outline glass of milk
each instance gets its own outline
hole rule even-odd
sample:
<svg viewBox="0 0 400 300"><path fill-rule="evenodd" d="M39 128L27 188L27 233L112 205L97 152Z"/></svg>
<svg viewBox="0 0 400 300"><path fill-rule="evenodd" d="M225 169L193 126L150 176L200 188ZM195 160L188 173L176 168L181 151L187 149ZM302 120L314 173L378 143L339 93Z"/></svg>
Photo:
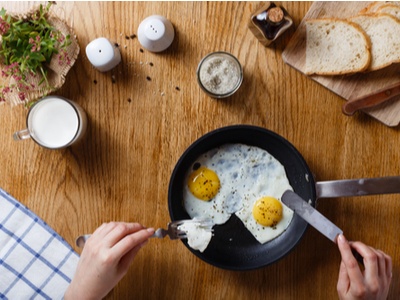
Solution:
<svg viewBox="0 0 400 300"><path fill-rule="evenodd" d="M28 128L15 132L13 136L16 141L32 138L38 144L43 147L50 149L58 149L65 148L79 141L85 134L87 126L87 117L85 112L77 103L59 96L47 96L33 104L29 110L26 121Z"/></svg>

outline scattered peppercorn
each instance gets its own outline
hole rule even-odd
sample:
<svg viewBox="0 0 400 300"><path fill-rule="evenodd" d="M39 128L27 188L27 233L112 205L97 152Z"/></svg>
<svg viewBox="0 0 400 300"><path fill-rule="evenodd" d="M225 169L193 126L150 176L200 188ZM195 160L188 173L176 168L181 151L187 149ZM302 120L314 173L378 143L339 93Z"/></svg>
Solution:
<svg viewBox="0 0 400 300"><path fill-rule="evenodd" d="M178 86L177 86L174 88L178 91L180 91L180 87Z"/></svg>
<svg viewBox="0 0 400 300"><path fill-rule="evenodd" d="M97 84L97 80L92 81L95 83L93 84Z"/></svg>
<svg viewBox="0 0 400 300"><path fill-rule="evenodd" d="M151 81L151 77L149 76L148 76L145 78L149 81Z"/></svg>
<svg viewBox="0 0 400 300"><path fill-rule="evenodd" d="M141 47L139 51L142 53L144 52L144 51Z"/></svg>
<svg viewBox="0 0 400 300"><path fill-rule="evenodd" d="M133 99L129 98L127 100L130 104L132 100Z"/></svg>
<svg viewBox="0 0 400 300"><path fill-rule="evenodd" d="M126 35L125 38L125 39L129 40L130 38L130 37Z"/></svg>
<svg viewBox="0 0 400 300"><path fill-rule="evenodd" d="M135 39L137 37L135 36L137 35L134 34L130 35L131 40L132 39Z"/></svg>
<svg viewBox="0 0 400 300"><path fill-rule="evenodd" d="M116 46L114 47L117 47L118 49L119 45L118 43L113 44Z"/></svg>
<svg viewBox="0 0 400 300"><path fill-rule="evenodd" d="M151 61L149 64L152 68L154 65Z"/></svg>

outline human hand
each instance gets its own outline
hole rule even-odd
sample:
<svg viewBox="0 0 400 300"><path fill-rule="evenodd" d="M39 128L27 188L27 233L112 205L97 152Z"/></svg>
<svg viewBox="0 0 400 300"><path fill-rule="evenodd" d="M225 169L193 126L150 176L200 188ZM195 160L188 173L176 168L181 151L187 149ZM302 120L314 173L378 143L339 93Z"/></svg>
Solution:
<svg viewBox="0 0 400 300"><path fill-rule="evenodd" d="M338 238L338 245L342 258L337 286L338 295L340 299L350 300L360 299L377 300L386 299L387 297L392 276L392 261L390 256L379 250L377 250L360 242L348 242L344 236L341 234ZM365 269L362 271L352 253L352 248L358 252L363 258Z"/></svg>
<svg viewBox="0 0 400 300"><path fill-rule="evenodd" d="M75 275L65 294L64 299L100 299L105 297L124 276L138 251L146 244L148 239L154 232L153 228L148 229L137 223L110 222L102 224L92 235L86 242L79 261Z"/></svg>

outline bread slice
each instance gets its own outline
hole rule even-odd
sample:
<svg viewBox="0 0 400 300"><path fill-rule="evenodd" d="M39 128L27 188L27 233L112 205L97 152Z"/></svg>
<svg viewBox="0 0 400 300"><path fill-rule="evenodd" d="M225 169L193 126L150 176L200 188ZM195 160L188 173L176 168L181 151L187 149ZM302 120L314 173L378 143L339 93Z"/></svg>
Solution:
<svg viewBox="0 0 400 300"><path fill-rule="evenodd" d="M377 9L377 13L386 13L391 15L398 19L400 19L400 6L395 4L386 4L381 6L380 6L378 10Z"/></svg>
<svg viewBox="0 0 400 300"><path fill-rule="evenodd" d="M324 75L339 75L360 72L366 70L369 66L371 59L371 55L369 50L370 46L369 40L364 31L356 24L346 20L328 18L324 19L311 19L306 21L306 58L305 73L309 75L313 74Z"/></svg>
<svg viewBox="0 0 400 300"><path fill-rule="evenodd" d="M386 4L388 2L384 1L376 1L372 2L368 5L362 9L360 10L359 14L365 14L372 13L376 12L376 11L382 4Z"/></svg>
<svg viewBox="0 0 400 300"><path fill-rule="evenodd" d="M364 14L375 13L379 11L381 7L386 5L388 4L400 6L400 2L398 1L375 1L373 2L372 2L360 11L359 14Z"/></svg>
<svg viewBox="0 0 400 300"><path fill-rule="evenodd" d="M349 20L358 24L359 24L368 36L371 42L371 52L372 58L371 63L368 69L370 71L381 69L394 63L400 62L400 20L399 20L392 16L387 14L368 14L364 15L360 15L350 18Z"/></svg>

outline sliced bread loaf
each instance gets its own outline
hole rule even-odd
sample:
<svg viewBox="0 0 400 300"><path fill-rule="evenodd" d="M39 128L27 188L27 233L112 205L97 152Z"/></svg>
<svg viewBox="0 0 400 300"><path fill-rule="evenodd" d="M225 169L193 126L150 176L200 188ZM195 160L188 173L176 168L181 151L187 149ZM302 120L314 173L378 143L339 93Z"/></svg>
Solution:
<svg viewBox="0 0 400 300"><path fill-rule="evenodd" d="M397 62L400 62L400 20L399 20L392 16L387 14L367 14L365 15L360 15L350 18L349 20L360 25L371 41L371 51L372 59L368 70L371 71L380 69Z"/></svg>
<svg viewBox="0 0 400 300"><path fill-rule="evenodd" d="M306 60L305 73L309 75L313 74L326 75L337 75L353 73L363 71L367 69L371 60L371 55L369 50L370 46L369 40L365 33L358 25L347 20L335 19L313 19L306 21Z"/></svg>

